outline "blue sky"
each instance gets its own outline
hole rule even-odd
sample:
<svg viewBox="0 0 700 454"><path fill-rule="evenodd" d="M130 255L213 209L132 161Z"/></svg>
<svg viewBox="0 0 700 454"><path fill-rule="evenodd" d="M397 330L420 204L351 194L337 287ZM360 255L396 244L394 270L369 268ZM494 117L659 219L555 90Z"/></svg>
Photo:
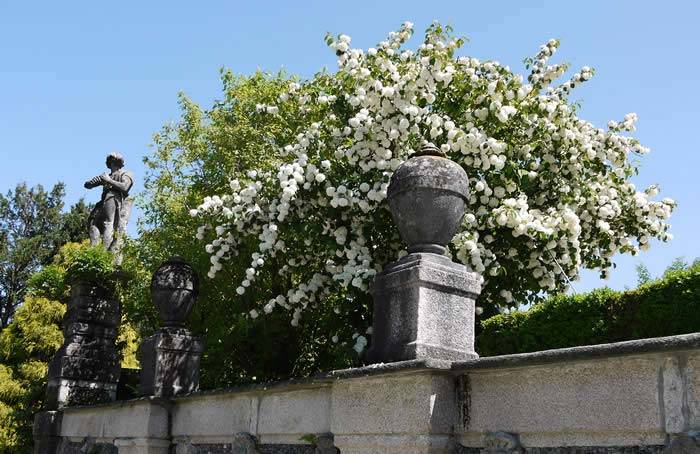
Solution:
<svg viewBox="0 0 700 454"><path fill-rule="evenodd" d="M677 256L700 257L699 131L700 127L700 40L697 33L700 2L604 1L569 2L555 1L467 1L223 2L134 1L106 2L0 2L0 191L5 192L20 181L48 186L59 180L66 182L69 204L84 196L94 201L99 194L83 189L82 182L101 172L106 153L117 149L127 157L127 166L141 177L144 172L140 157L148 153L152 135L163 123L178 119L176 95L181 90L206 107L220 95L218 69L223 66L247 75L259 68L309 76L324 66L334 70L336 60L322 40L325 32L350 34L356 47L371 47L406 20L414 22L418 32L410 44L416 46L425 27L435 19L453 25L457 33L470 39L462 53L484 59L494 59L521 71L523 57L535 54L539 45L554 36L563 42L555 61L569 61L574 69L586 65L596 68L596 77L575 92L574 98L583 101L582 116L600 126L634 111L640 116L637 135L653 152L644 158L637 184L660 183L663 195L675 198L680 206L672 218L674 242L654 245L650 251L637 258L623 257L607 282L588 272L575 286L578 292L603 285L619 288L636 285L635 265L643 261L657 275Z"/></svg>

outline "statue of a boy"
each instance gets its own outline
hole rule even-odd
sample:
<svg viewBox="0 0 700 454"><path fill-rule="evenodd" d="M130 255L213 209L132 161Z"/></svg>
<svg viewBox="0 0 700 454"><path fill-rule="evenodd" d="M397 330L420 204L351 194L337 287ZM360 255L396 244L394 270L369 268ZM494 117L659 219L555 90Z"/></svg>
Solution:
<svg viewBox="0 0 700 454"><path fill-rule="evenodd" d="M124 168L124 157L118 153L110 153L106 159L106 166L110 169L110 173L106 172L85 182L84 188L91 189L102 185L103 190L100 202L96 204L88 219L90 240L92 245L102 244L108 250L117 254L117 262L119 262L119 255L120 237L125 233L132 206L132 200L127 196L133 185L134 178L132 173Z"/></svg>

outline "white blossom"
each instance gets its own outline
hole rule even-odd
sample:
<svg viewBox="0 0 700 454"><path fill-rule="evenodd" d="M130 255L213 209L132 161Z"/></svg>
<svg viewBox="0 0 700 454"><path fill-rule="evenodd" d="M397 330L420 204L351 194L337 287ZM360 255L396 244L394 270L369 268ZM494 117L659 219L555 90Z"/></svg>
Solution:
<svg viewBox="0 0 700 454"><path fill-rule="evenodd" d="M299 126L284 144L271 140L264 145L284 158L272 168L247 169L231 180L227 193L208 197L188 213L203 220L196 234L211 257L211 279L237 255L247 261L241 269L233 269L239 284L235 294L258 298L259 308L248 311L251 319L280 308L290 311L292 325L298 326L306 309L327 303L330 294L366 295L375 276L391 261L407 254L393 228L386 206L387 189L393 171L426 142L433 143L468 172L470 190L463 225L449 246L453 258L482 276L484 288L479 304L516 305L543 292L562 290L584 267L608 270L616 253L634 254L648 248L652 239L671 240L667 221L676 205L672 199L656 200L657 186L638 191L629 180L636 172L634 158L649 151L633 137L638 115L631 113L601 129L578 117L567 97L573 88L590 79L595 71L585 66L560 85L551 84L568 70L566 65L549 63L560 43L550 39L529 62L530 74L521 76L495 62L453 55L462 42L442 31L437 23L429 28L424 41L415 51L404 47L414 30L408 21L376 46L365 51L351 48L348 35L327 38L339 61L336 75L320 74L304 82L291 82L274 105L262 99L255 107L256 115L292 118ZM255 283L262 276L291 284L279 295L259 295ZM359 353L365 349L368 339L357 334L353 348ZM334 306L335 314L345 313Z"/></svg>

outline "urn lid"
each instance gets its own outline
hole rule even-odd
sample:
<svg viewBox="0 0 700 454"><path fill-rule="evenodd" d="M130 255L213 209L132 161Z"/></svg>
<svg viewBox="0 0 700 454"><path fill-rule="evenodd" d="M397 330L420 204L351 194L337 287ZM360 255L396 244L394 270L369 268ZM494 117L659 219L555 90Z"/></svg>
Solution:
<svg viewBox="0 0 700 454"><path fill-rule="evenodd" d="M151 283L151 289L190 290L197 294L199 287L199 281L198 276L194 268L183 259L177 256L173 256L159 266L153 275Z"/></svg>
<svg viewBox="0 0 700 454"><path fill-rule="evenodd" d="M397 168L391 179L387 192L389 198L401 192L419 187L445 190L453 193L466 200L469 192L467 175L462 166L445 157L438 148L433 145L428 144Z"/></svg>

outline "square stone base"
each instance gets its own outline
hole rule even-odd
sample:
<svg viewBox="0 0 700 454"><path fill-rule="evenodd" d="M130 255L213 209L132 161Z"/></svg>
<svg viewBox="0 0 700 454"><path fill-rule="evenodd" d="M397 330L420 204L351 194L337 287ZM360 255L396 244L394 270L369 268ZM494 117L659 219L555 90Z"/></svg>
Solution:
<svg viewBox="0 0 700 454"><path fill-rule="evenodd" d="M140 384L139 391L142 395L166 397L194 392L199 389L199 372L201 355L203 351L203 342L184 328L163 328L155 334L144 341L139 348L139 358L141 363Z"/></svg>
<svg viewBox="0 0 700 454"><path fill-rule="evenodd" d="M468 272L464 266L453 262L447 257L430 253L412 253L392 264L377 276L372 292L374 301L373 342L368 354L369 361L375 363L422 359L465 360L479 357L474 350L474 330L475 300L481 290L481 279L477 274Z"/></svg>

